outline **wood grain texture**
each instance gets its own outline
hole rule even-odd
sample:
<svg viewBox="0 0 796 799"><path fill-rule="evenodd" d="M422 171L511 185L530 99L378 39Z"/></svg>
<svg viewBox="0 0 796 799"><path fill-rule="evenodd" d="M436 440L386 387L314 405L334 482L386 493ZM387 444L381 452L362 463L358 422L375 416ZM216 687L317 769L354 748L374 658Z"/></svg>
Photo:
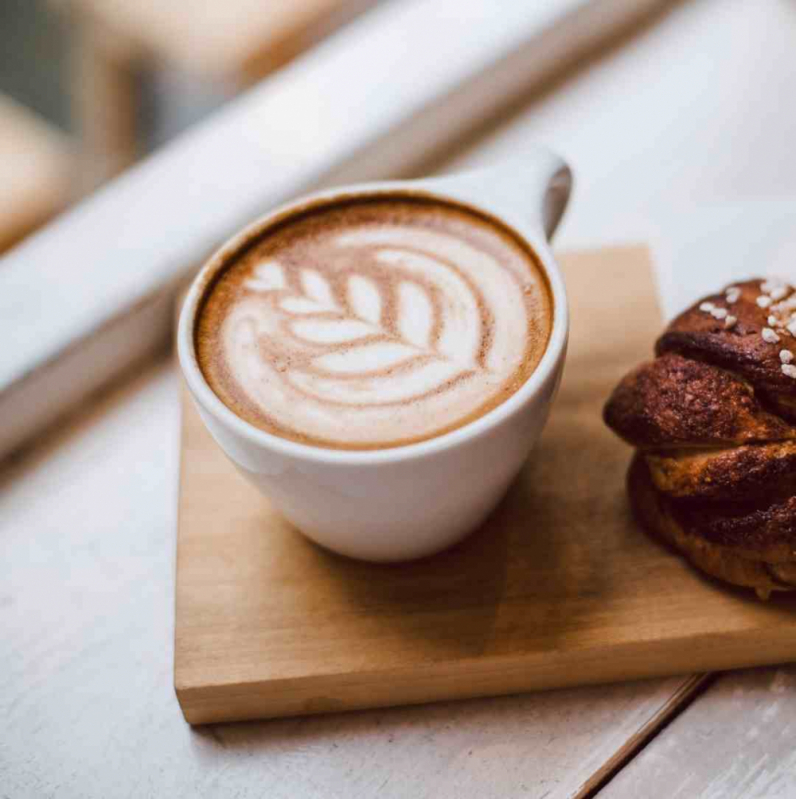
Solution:
<svg viewBox="0 0 796 799"><path fill-rule="evenodd" d="M64 207L68 199L72 162L66 137L26 108L0 94L0 172L2 176L0 183L0 251L12 245L43 223Z"/></svg>
<svg viewBox="0 0 796 799"><path fill-rule="evenodd" d="M306 541L272 510L269 503L239 477L212 442L190 404L185 407L178 554L175 684L183 711L190 723L322 712L484 695L774 662L796 655L796 600L781 598L764 605L748 594L731 593L701 578L677 557L642 535L628 514L623 478L630 451L603 427L599 412L606 394L629 365L645 357L660 325L650 267L643 251L633 248L572 256L564 262L573 320L569 355L562 390L538 450L499 509L484 528L459 547L434 558L399 567L372 566L329 555ZM612 292L595 290L609 284Z"/></svg>
<svg viewBox="0 0 796 799"><path fill-rule="evenodd" d="M652 742L629 766L610 782L600 796L609 799L644 796L649 798L700 797L720 799L788 799L796 795L796 748L794 744L794 720L796 716L796 665L748 670L720 676L716 683Z"/></svg>

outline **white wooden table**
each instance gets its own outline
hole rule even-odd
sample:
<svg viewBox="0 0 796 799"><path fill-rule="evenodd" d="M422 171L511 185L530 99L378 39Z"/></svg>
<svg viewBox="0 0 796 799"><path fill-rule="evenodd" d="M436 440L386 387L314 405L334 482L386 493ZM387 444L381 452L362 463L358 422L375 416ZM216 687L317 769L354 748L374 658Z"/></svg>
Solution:
<svg viewBox="0 0 796 799"><path fill-rule="evenodd" d="M173 570L178 424L177 378L171 363L160 361L93 404L32 451L3 467L0 478L0 797L85 796L451 797L582 796L597 789L606 797L788 797L796 795L796 748L792 745L796 689L796 668L784 667L725 674L693 693L693 681L674 679L401 709L191 729L183 722L172 689ZM548 94L528 98L515 114L439 166L449 170L513 152L529 137L546 138L570 159L578 176L577 196L560 238L561 247L635 239L668 215L685 197L696 202L763 194L796 194L795 105L789 102L796 76L796 6L786 0L705 0L678 5L667 17Z"/></svg>

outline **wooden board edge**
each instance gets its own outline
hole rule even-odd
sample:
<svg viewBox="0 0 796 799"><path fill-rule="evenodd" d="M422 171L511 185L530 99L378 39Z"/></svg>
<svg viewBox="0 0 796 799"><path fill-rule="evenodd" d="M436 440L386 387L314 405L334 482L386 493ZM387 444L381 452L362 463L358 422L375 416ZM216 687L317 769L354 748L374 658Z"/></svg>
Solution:
<svg viewBox="0 0 796 799"><path fill-rule="evenodd" d="M191 725L199 724L319 714L493 696L684 675L774 664L794 658L796 647L773 628L762 635L760 630L740 631L729 637L714 635L676 639L628 642L622 645L573 649L561 654L546 652L499 659L471 659L427 665L423 673L423 683L418 683L412 670L392 670L220 683L192 682L188 669L184 667L179 635L175 639L175 691L184 716Z"/></svg>

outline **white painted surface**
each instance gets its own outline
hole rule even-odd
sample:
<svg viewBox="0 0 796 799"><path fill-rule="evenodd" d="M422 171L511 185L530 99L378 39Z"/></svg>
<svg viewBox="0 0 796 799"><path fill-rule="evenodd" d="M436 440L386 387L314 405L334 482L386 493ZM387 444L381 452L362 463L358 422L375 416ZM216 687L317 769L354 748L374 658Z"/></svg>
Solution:
<svg viewBox="0 0 796 799"><path fill-rule="evenodd" d="M789 199L746 200L700 205L687 203L676 209L668 209L660 215L652 243L659 269L659 283L667 315L672 315L682 310L700 296L715 291L718 286L763 274L781 276L796 282L796 197ZM683 280L681 275L689 275L688 280Z"/></svg>
<svg viewBox="0 0 796 799"><path fill-rule="evenodd" d="M311 719L220 727L194 733L182 722L171 686L174 516L176 482L177 408L174 377L161 366L107 400L0 477L0 790L11 797L185 795L302 797L413 796L566 796L656 710L674 687L669 681ZM580 180L561 244L633 239L640 213L659 219L686 196L699 203L717 194L796 194L796 160L791 157L796 108L784 102L796 68L796 6L785 0L703 0L680 5L666 20L555 93L526 108L456 162L461 167L513 152L520 143L541 132L574 162ZM723 796L709 787L720 769L740 763L727 795L792 796L793 675L772 669L721 678L740 681L740 691L707 692L671 728L673 734L687 724L703 734L681 739L680 757L668 761L684 777L699 771L684 796ZM631 783L616 779L605 792L610 797L651 796L655 763L641 758ZM780 713L763 722L764 704L776 695ZM706 702L715 703L715 713L699 720ZM755 725L760 733L752 744L744 738ZM750 778L758 794L739 791ZM651 758L663 736L644 751Z"/></svg>
<svg viewBox="0 0 796 799"><path fill-rule="evenodd" d="M790 799L796 795L796 747L793 740L796 727L796 665L761 669L722 675L711 689L667 728L600 793L601 799L613 799L645 796L649 799Z"/></svg>

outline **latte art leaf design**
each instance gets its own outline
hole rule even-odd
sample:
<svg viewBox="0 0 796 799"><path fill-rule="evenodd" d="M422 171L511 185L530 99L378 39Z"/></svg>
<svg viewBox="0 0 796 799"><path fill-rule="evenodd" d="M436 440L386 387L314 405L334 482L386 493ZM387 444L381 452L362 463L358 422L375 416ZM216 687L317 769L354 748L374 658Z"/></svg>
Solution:
<svg viewBox="0 0 796 799"><path fill-rule="evenodd" d="M324 403L365 406L403 403L447 388L476 373L485 372L483 303L472 285L450 265L427 254L391 247L375 251L375 262L384 264L380 269L326 274L318 269L291 266L289 270L274 259L258 264L244 286L263 303L251 307L246 319L255 326L258 355L265 364L275 365L281 379L293 389Z"/></svg>
<svg viewBox="0 0 796 799"><path fill-rule="evenodd" d="M418 199L371 199L315 209L263 232L262 241L250 241L210 290L200 317L195 344L202 370L217 395L242 418L269 433L303 443L354 449L391 447L421 441L475 420L516 392L541 359L548 341L544 326L550 307L543 276L523 246L509 233L465 210Z"/></svg>

